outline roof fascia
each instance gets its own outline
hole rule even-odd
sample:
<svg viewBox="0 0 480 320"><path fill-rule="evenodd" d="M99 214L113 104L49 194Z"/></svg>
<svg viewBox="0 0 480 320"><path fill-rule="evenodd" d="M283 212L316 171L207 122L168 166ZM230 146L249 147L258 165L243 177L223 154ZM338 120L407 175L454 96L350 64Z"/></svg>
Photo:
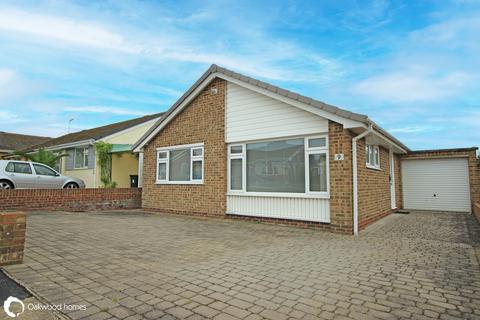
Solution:
<svg viewBox="0 0 480 320"><path fill-rule="evenodd" d="M120 135L127 133L130 131L134 130L139 127L145 125L149 123L156 122L162 117L160 116L147 121L146 121L136 125L122 130L114 133L107 136L102 137L97 140L99 141L103 141L104 139L108 139L113 138Z"/></svg>
<svg viewBox="0 0 480 320"><path fill-rule="evenodd" d="M208 85L216 76L215 72L214 74L209 75L200 85L198 85L195 89L189 96L184 99L180 105L179 105L168 114L157 127L144 138L142 140L133 150L135 152L140 152L145 145L154 137L179 113Z"/></svg>
<svg viewBox="0 0 480 320"><path fill-rule="evenodd" d="M92 145L96 142L95 141L94 139L87 139L89 140L85 140L69 143L56 145L44 148L46 149L44 150L56 150L73 147L88 145Z"/></svg>

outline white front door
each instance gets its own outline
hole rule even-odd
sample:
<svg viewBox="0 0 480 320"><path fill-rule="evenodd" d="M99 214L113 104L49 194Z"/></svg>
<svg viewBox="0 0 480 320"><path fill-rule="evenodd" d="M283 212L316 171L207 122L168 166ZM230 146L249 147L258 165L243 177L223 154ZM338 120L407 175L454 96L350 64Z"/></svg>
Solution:
<svg viewBox="0 0 480 320"><path fill-rule="evenodd" d="M396 201L395 179L395 161L393 153L391 149L389 153L390 157L390 185L391 203L391 207L392 209L396 209L397 208Z"/></svg>

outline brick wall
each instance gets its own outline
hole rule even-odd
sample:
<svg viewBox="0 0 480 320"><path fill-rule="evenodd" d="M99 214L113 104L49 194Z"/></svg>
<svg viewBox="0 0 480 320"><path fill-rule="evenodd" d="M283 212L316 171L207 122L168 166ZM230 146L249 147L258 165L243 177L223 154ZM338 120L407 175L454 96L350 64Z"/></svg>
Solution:
<svg viewBox="0 0 480 320"><path fill-rule="evenodd" d="M477 148L467 148L463 149L455 149L437 150L417 151L404 155L400 159L415 158L419 159L426 158L430 159L435 158L462 157L466 157L468 160L469 171L470 187L470 195L472 203L472 210L473 212L475 202L480 202L480 167L477 161L476 156L476 152Z"/></svg>
<svg viewBox="0 0 480 320"><path fill-rule="evenodd" d="M395 182L396 198L397 208L400 208L399 209L403 208L403 196L402 183L401 162L401 155L396 154L395 157Z"/></svg>
<svg viewBox="0 0 480 320"><path fill-rule="evenodd" d="M330 228L334 231L353 234L353 197L352 190L353 186L352 169L352 138L355 136L348 130L344 129L342 125L329 120L329 139L330 171L330 207L331 221ZM345 156L343 161L334 161L333 156L341 153Z"/></svg>
<svg viewBox="0 0 480 320"><path fill-rule="evenodd" d="M474 205L473 210L473 212L479 224L480 222L480 202L476 202Z"/></svg>
<svg viewBox="0 0 480 320"><path fill-rule="evenodd" d="M365 139L362 139L357 142L358 167L359 213L359 228L361 229L387 215L392 212L391 203L390 176L390 159L389 150L380 146L380 169L371 169L366 166L366 162ZM397 207L401 208L400 180L401 182L400 171L400 166L398 156L394 157L395 168L395 181L396 199Z"/></svg>
<svg viewBox="0 0 480 320"><path fill-rule="evenodd" d="M225 109L224 105L226 85L225 81L217 78L209 85L148 144L144 150L144 164L143 193L142 199L144 208L175 213L222 216L226 213L227 163L227 150L224 135ZM156 170L156 148L195 143L204 143L204 183L201 185L155 184ZM212 88L217 88L217 93L210 92Z"/></svg>
<svg viewBox="0 0 480 320"><path fill-rule="evenodd" d="M24 213L15 212L13 213L0 213L0 266L23 263L24 248L26 229L26 217Z"/></svg>
<svg viewBox="0 0 480 320"><path fill-rule="evenodd" d="M141 189L133 188L119 188L115 189L24 189L0 190L0 211L11 210L50 210L83 211L109 209L129 209L141 207Z"/></svg>

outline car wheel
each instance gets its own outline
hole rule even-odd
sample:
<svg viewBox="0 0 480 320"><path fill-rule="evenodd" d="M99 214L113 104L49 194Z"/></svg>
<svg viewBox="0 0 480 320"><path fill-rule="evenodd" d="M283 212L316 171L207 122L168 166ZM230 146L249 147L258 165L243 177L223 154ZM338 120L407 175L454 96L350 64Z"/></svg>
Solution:
<svg viewBox="0 0 480 320"><path fill-rule="evenodd" d="M67 184L63 187L66 189L78 189L79 187L79 185L77 183L71 182Z"/></svg>
<svg viewBox="0 0 480 320"><path fill-rule="evenodd" d="M14 189L14 187L12 183L8 181L4 180L0 181L0 189Z"/></svg>

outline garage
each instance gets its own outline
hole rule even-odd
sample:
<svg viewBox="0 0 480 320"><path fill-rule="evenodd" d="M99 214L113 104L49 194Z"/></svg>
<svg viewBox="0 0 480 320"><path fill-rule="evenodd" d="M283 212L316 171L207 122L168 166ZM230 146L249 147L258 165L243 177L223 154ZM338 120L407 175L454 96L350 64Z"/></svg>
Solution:
<svg viewBox="0 0 480 320"><path fill-rule="evenodd" d="M430 210L462 212L470 212L471 208L469 179L468 158L443 158L421 159L403 159L402 164L403 203L405 209Z"/></svg>

